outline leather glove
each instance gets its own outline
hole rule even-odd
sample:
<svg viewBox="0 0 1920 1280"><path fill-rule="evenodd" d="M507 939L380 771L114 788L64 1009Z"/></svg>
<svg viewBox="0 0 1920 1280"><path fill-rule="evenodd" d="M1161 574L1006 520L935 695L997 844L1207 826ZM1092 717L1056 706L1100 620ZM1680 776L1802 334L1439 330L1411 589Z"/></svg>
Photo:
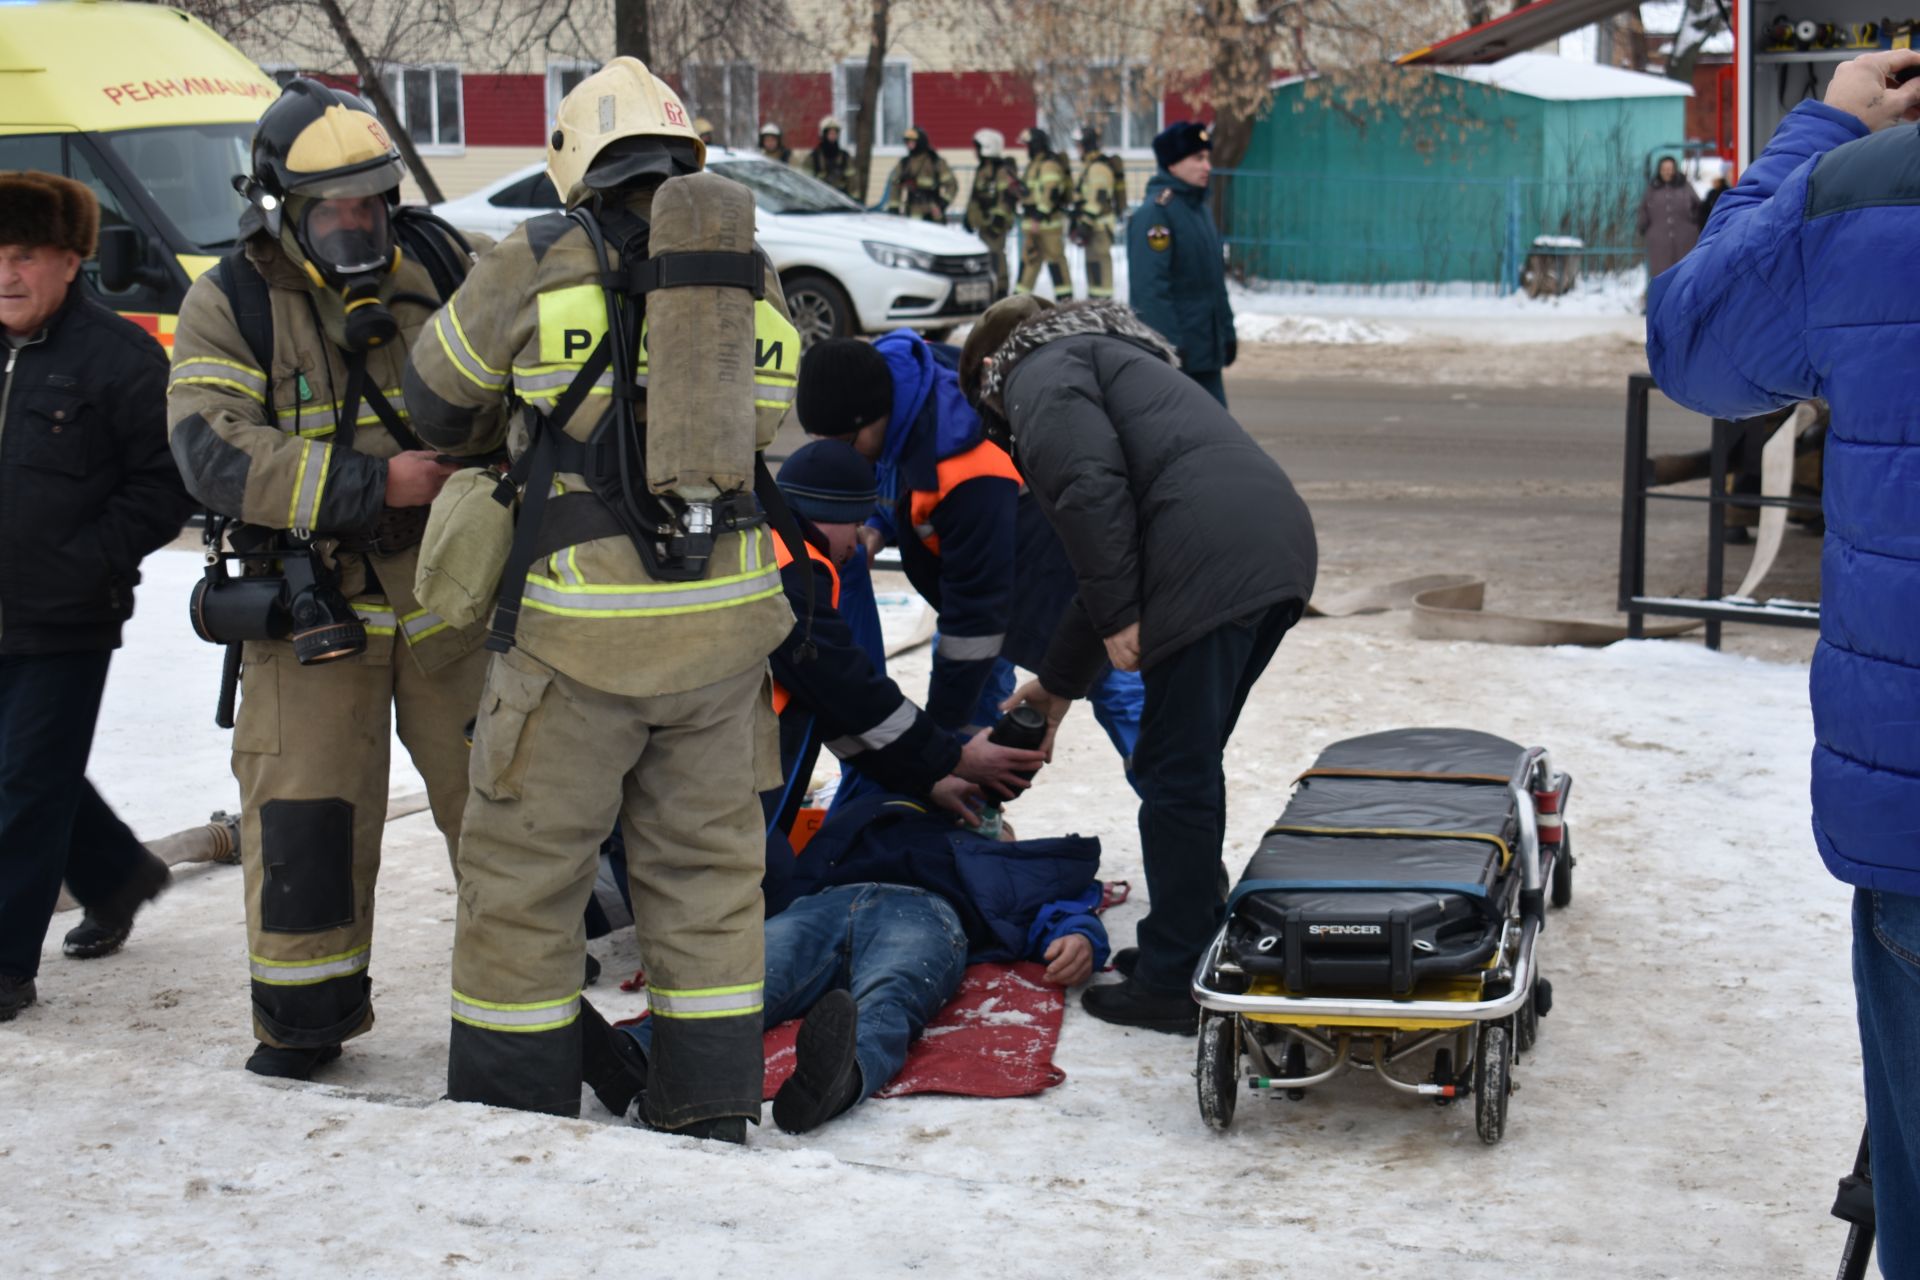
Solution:
<svg viewBox="0 0 1920 1280"><path fill-rule="evenodd" d="M1237 335L1230 335L1226 341L1223 367L1231 367L1236 361L1238 348Z"/></svg>

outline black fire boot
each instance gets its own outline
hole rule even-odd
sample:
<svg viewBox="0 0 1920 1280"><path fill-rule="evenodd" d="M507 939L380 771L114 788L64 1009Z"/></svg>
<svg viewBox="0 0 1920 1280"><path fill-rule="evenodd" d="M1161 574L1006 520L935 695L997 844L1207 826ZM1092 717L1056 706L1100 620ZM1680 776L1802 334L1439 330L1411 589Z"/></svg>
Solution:
<svg viewBox="0 0 1920 1280"><path fill-rule="evenodd" d="M337 1044L308 1048L285 1048L260 1043L245 1065L249 1072L268 1077L307 1081L319 1067L337 1060L341 1055L341 1046Z"/></svg>
<svg viewBox="0 0 1920 1280"><path fill-rule="evenodd" d="M37 1001L37 991L34 979L0 974L0 1022L11 1021L23 1010Z"/></svg>
<svg viewBox="0 0 1920 1280"><path fill-rule="evenodd" d="M1129 977L1121 983L1090 987L1082 995L1082 1005L1086 1012L1102 1021L1174 1034L1193 1035L1197 1030L1199 1007L1187 992L1161 992L1147 989Z"/></svg>
<svg viewBox="0 0 1920 1280"><path fill-rule="evenodd" d="M633 1099L645 1092L648 1076L648 1064L637 1040L625 1031L612 1027L584 997L579 1020L582 1034L582 1079L608 1111L617 1116L626 1116Z"/></svg>
<svg viewBox="0 0 1920 1280"><path fill-rule="evenodd" d="M822 997L808 1013L797 1036L795 1072L777 1093L773 1103L773 1119L783 1131L793 1134L807 1133L852 1107L860 1095L862 1079L856 1054L857 1006L849 991L835 990Z"/></svg>
<svg viewBox="0 0 1920 1280"><path fill-rule="evenodd" d="M1111 954L1110 961L1111 967L1127 979L1132 977L1138 964L1139 950L1137 946L1118 949Z"/></svg>
<svg viewBox="0 0 1920 1280"><path fill-rule="evenodd" d="M659 1131L673 1135L745 1146L747 1118L738 1116L723 1116L693 1122L683 1127Z"/></svg>
<svg viewBox="0 0 1920 1280"><path fill-rule="evenodd" d="M135 915L142 906L156 898L171 885L171 870L162 859L148 854L137 869L110 899L86 908L82 922L65 934L62 951L69 957L86 959L103 957L118 951L128 938Z"/></svg>

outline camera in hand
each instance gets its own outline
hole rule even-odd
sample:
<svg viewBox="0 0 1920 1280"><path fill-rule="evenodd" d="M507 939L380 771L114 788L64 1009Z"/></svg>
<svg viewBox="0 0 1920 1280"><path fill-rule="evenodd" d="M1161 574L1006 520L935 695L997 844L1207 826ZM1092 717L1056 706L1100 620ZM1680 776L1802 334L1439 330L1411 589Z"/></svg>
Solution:
<svg viewBox="0 0 1920 1280"><path fill-rule="evenodd" d="M278 549L270 557L256 553L220 553L193 591L190 604L192 624L200 639L227 646L249 640L291 639L296 660L305 665L321 664L361 654L368 646L365 626L340 590L336 577L311 547ZM229 559L271 561L278 570L236 577L226 572Z"/></svg>

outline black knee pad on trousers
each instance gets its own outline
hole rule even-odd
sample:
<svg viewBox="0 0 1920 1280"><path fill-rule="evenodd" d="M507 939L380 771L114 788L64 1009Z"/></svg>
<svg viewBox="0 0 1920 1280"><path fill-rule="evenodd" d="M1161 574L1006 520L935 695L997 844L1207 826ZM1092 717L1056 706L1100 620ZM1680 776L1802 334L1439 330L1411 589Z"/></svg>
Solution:
<svg viewBox="0 0 1920 1280"><path fill-rule="evenodd" d="M270 802L263 806L260 819L262 868L261 927L264 931L290 933L318 932L351 924L355 918L353 855L354 806L341 798Z"/></svg>

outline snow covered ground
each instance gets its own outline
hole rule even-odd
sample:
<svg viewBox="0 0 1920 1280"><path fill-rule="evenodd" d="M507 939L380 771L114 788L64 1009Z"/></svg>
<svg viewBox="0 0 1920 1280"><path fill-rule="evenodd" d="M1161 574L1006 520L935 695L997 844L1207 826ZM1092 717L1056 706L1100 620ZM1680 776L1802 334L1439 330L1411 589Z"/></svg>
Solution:
<svg viewBox="0 0 1920 1280"><path fill-rule="evenodd" d="M1506 1142L1483 1148L1465 1108L1437 1109L1353 1076L1292 1103L1245 1100L1230 1134L1209 1133L1194 1105L1193 1040L1108 1028L1070 1006L1057 1059L1068 1081L1038 1098L1003 1101L917 1097L871 1103L804 1140L761 1126L740 1151L626 1129L588 1100L582 1120L562 1121L441 1102L453 892L443 850L424 814L390 826L373 967L381 1022L317 1085L273 1086L241 1071L249 1044L240 876L234 867L186 868L117 957L82 964L60 957L57 919L40 980L42 1005L0 1030L8 1119L0 1134L0 1230L16 1273L73 1276L763 1275L1167 1276L1340 1273L1392 1277L1742 1277L1813 1274L1837 1256L1841 1231L1825 1212L1857 1138L1861 1112L1847 960L1847 891L1824 876L1807 835L1806 669L1708 653L1691 643L1635 643L1595 652L1420 643L1393 616L1303 623L1249 702L1228 759L1233 871L1283 804L1289 782L1329 740L1410 722L1469 725L1548 745L1578 780L1570 813L1581 859L1575 904L1553 916L1540 953L1557 995L1537 1051L1521 1062ZM92 777L144 835L181 827L234 800L222 735L210 724L217 652L191 638L183 607L196 556L156 555L106 703ZM1092 717L1075 712L1052 771L1010 814L1025 835L1078 829L1104 838L1109 876L1131 879L1137 898L1111 920L1119 942L1129 941L1144 893L1130 794ZM639 962L630 936L595 945L613 976ZM593 997L617 1017L639 1005L604 982ZM924 649L895 664L909 689L925 681Z"/></svg>

